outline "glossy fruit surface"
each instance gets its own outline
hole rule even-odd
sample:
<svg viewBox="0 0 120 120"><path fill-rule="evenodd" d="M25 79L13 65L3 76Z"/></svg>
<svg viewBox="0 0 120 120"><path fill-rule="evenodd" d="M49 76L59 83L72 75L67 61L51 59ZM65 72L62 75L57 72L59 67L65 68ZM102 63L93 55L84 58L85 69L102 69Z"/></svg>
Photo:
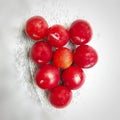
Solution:
<svg viewBox="0 0 120 120"><path fill-rule="evenodd" d="M56 67L52 65L45 65L43 66L37 70L36 74L35 75L35 79L38 86L43 89L48 90L49 90L57 86L60 79L60 73L58 69Z"/></svg>
<svg viewBox="0 0 120 120"><path fill-rule="evenodd" d="M69 30L63 26L59 24L56 24L48 28L48 26L47 22L43 17L39 16L34 16L27 20L25 27L25 32L27 36L33 40L35 40L33 45L30 50L30 58L37 64L39 68L37 70L34 75L35 82L37 86L45 91L43 96L41 97L46 97L47 94L48 99L51 104L52 105L57 108L63 108L67 106L71 102L72 96L72 92L77 89L81 88L85 81L85 74L82 68L90 68L94 66L97 62L98 60L98 56L96 50L90 46L85 44L87 43L91 40L92 36L92 30L90 25L87 21L80 19L77 20L72 23Z"/></svg>
<svg viewBox="0 0 120 120"><path fill-rule="evenodd" d="M83 84L85 79L85 75L83 71L80 67L76 66L71 66L65 70L62 75L62 79L64 83L64 85L70 89L74 90L80 88Z"/></svg>
<svg viewBox="0 0 120 120"><path fill-rule="evenodd" d="M41 41L37 42L32 46L32 47L30 51L30 56L33 61L38 64L44 64L50 61L52 57L52 48L48 43Z"/></svg>
<svg viewBox="0 0 120 120"><path fill-rule="evenodd" d="M81 45L88 43L91 39L92 35L92 31L91 27L87 21L83 20L78 20L74 21L71 25L69 32L71 40L74 44Z"/></svg>
<svg viewBox="0 0 120 120"><path fill-rule="evenodd" d="M81 45L83 46L79 46L76 50L74 54L74 61L79 67L84 68L90 68L94 66L97 62L98 58L97 51L96 53L95 49L88 45Z"/></svg>
<svg viewBox="0 0 120 120"><path fill-rule="evenodd" d="M72 93L67 87L63 86L58 86L54 88L50 91L49 96L50 103L55 107L58 108L63 108L67 106L70 102L72 97Z"/></svg>
<svg viewBox="0 0 120 120"><path fill-rule="evenodd" d="M66 69L67 68L72 64L73 60L73 55L71 50L67 48L63 47L62 47L58 49L57 49L54 54L53 59L53 61L55 65L56 66L62 69Z"/></svg>
<svg viewBox="0 0 120 120"><path fill-rule="evenodd" d="M46 21L43 17L39 16L34 16L30 18L29 18L26 23L25 30L25 31L27 35L28 36L32 39L35 40L39 40L45 36L48 29L48 25Z"/></svg>
<svg viewBox="0 0 120 120"><path fill-rule="evenodd" d="M69 35L67 29L66 29L61 25L56 24L58 25L54 25L48 29L47 38L49 44L55 47L60 47L64 45L68 42L69 39Z"/></svg>

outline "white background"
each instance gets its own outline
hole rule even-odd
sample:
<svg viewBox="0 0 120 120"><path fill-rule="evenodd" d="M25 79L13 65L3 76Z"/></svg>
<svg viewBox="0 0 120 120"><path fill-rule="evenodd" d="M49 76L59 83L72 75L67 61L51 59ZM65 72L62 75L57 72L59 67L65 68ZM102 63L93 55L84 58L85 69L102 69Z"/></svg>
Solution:
<svg viewBox="0 0 120 120"><path fill-rule="evenodd" d="M72 119L79 120L120 120L120 52L119 54L120 48L120 4L120 0L32 0L0 0L0 120L27 120L25 119L34 120L74 120ZM15 62L13 64L14 55L14 51L16 47L16 40L15 38L17 34L18 27L23 18L27 15L28 11L33 10L37 6L41 7L43 3L49 6L47 10L49 14L49 9L54 9L57 11L57 7L53 4L57 2L64 4L64 9L69 9L71 16L77 13L84 17L89 19L93 27L94 35L94 39L89 44L94 47L97 51L99 55L99 60L96 66L86 71L86 81L84 85L81 89L80 99L78 99L77 103L69 106L65 113L60 112L52 113L46 110L43 110L39 104L35 101L25 92L24 87L17 79L15 74L15 70L14 66ZM52 2L53 6L50 8L49 3ZM64 17L64 11L63 14Z"/></svg>

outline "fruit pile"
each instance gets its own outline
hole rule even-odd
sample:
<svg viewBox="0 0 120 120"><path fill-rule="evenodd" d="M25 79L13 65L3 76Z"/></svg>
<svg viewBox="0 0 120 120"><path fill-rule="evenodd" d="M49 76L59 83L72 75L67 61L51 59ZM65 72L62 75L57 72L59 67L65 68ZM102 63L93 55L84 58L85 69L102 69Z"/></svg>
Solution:
<svg viewBox="0 0 120 120"><path fill-rule="evenodd" d="M83 70L83 68L89 68L93 67L96 63L98 59L98 57L97 53L94 48L88 45L86 45L91 39L92 35L92 31L91 27L87 21L79 19L75 21L71 24L70 28L68 29L61 25L57 24L50 27L48 27L48 23L47 22L43 17L39 16L34 16L27 20L25 27L25 32L27 36L31 39L36 41L34 45L32 47L30 51L30 57L35 63L39 65L39 67L35 74L35 82L40 88L45 90L48 91L48 99L53 106L57 108L62 108L68 105L70 102L72 98L72 90L75 90L80 88L83 84L85 80L85 74ZM69 42L76 46L72 51L70 48L65 47L65 45Z"/></svg>

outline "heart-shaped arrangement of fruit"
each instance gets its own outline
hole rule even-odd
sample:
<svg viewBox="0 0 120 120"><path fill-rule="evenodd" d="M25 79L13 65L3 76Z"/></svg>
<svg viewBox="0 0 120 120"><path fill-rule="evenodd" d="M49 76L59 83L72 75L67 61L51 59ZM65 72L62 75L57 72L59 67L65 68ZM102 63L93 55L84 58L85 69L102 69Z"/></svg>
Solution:
<svg viewBox="0 0 120 120"><path fill-rule="evenodd" d="M39 67L34 76L35 82L38 87L47 91L48 95L48 99L53 106L57 108L62 108L68 105L70 102L72 98L72 90L75 90L80 88L83 84L85 80L85 75L83 69L85 68L89 68L93 67L96 63L98 59L98 57L97 53L94 48L88 45L86 45L91 39L92 35L92 31L91 27L87 21L79 19L73 22L70 27L71 28L67 29L63 26L58 24L48 27L48 25L46 21L43 17L39 16L34 16L27 20L25 27L25 32L28 37L36 41L34 45L32 47L30 51L30 57ZM72 50L64 46L69 42L70 42L75 46Z"/></svg>

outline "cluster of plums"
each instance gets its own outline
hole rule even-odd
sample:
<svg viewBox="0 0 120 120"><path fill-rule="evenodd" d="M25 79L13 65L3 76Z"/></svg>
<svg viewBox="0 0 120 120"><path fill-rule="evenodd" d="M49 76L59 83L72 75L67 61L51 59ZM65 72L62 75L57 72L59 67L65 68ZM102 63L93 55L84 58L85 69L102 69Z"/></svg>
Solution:
<svg viewBox="0 0 120 120"><path fill-rule="evenodd" d="M63 26L59 24L56 24L50 27L48 27L48 23L47 22L43 17L39 16L33 16L26 21L25 30L26 35L31 39L36 41L34 45L32 47L30 51L30 57L35 63L39 65L39 67L35 74L35 82L40 88L45 90L49 92L48 95L48 99L53 106L57 108L62 108L66 106L70 103L72 96L72 90L75 90L79 88L83 85L85 79L85 75L83 69L81 68L89 68L93 67L96 63L98 59L98 57L97 53L94 48L88 45L86 45L91 39L92 35L92 31L91 27L87 21L79 19L73 22L70 27L68 29ZM64 46L68 43L68 41L75 45L76 46L74 50L72 50Z"/></svg>

